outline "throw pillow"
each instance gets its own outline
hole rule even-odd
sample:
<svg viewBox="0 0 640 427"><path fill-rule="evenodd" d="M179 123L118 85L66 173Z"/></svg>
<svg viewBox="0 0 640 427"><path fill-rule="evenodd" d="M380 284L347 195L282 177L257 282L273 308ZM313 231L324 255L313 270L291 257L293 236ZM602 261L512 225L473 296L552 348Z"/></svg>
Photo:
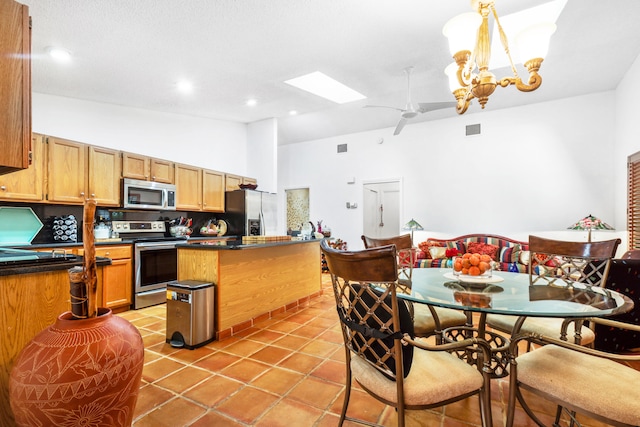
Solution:
<svg viewBox="0 0 640 427"><path fill-rule="evenodd" d="M426 259L431 259L431 257L429 249L431 247L437 247L444 246L446 245L439 243L441 242L436 242L428 240L427 240L418 244L419 249L426 254Z"/></svg>
<svg viewBox="0 0 640 427"><path fill-rule="evenodd" d="M530 251L526 250L522 250L520 254L520 263L525 265L529 265L530 261Z"/></svg>
<svg viewBox="0 0 640 427"><path fill-rule="evenodd" d="M492 260L496 261L498 258L498 246L479 242L469 242L467 245L467 251L468 253L484 255L485 254L490 256Z"/></svg>
<svg viewBox="0 0 640 427"><path fill-rule="evenodd" d="M519 262L521 249L521 245L516 245L512 246L504 247L500 250L499 258L499 262L504 263L508 263Z"/></svg>
<svg viewBox="0 0 640 427"><path fill-rule="evenodd" d="M439 247L433 246L429 248L429 252L431 257L431 259L441 259L446 258L446 254L447 248L445 247Z"/></svg>
<svg viewBox="0 0 640 427"><path fill-rule="evenodd" d="M459 253L463 254L468 251L467 250L467 249L464 242L462 241L447 241L446 243L446 247L450 249L456 249L460 252Z"/></svg>

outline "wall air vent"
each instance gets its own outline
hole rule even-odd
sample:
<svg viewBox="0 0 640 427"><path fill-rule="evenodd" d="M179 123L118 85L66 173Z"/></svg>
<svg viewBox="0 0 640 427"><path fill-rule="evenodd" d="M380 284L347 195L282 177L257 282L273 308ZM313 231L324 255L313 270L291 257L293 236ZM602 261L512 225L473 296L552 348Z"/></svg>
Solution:
<svg viewBox="0 0 640 427"><path fill-rule="evenodd" d="M478 123L478 124L467 125L466 128L466 136L479 135L481 132L481 124Z"/></svg>
<svg viewBox="0 0 640 427"><path fill-rule="evenodd" d="M347 152L347 144L341 144L337 145L337 153L343 153Z"/></svg>

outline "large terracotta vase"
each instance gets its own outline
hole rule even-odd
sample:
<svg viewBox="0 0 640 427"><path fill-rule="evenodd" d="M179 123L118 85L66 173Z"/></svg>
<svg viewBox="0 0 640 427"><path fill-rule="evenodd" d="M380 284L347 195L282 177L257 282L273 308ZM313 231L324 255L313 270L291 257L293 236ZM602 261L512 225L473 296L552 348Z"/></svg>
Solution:
<svg viewBox="0 0 640 427"><path fill-rule="evenodd" d="M18 426L81 426L94 427L131 426L142 374L144 351L141 335L133 325L124 319L113 315L110 309L99 308L97 317L82 319L73 319L70 311L59 316L55 324L40 332L20 353L10 374L10 404Z"/></svg>

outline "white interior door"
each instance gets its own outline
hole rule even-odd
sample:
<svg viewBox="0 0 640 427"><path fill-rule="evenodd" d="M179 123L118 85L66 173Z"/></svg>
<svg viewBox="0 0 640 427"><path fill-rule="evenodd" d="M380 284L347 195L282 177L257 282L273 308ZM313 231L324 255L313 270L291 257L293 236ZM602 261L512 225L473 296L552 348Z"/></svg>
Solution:
<svg viewBox="0 0 640 427"><path fill-rule="evenodd" d="M363 223L364 227L363 234L367 236L379 238L395 236L400 235L400 183L397 181L390 182L370 183L363 185L363 212L364 218Z"/></svg>

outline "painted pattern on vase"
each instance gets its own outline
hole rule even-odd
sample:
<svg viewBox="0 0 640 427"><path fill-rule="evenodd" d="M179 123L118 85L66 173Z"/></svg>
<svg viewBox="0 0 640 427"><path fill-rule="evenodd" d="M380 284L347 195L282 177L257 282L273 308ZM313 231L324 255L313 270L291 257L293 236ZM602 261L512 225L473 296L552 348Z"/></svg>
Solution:
<svg viewBox="0 0 640 427"><path fill-rule="evenodd" d="M125 319L113 315L110 309L99 308L97 317L73 320L70 312L60 315L55 323L38 334L19 354L10 376L10 404L18 426L51 426L76 427L131 426L140 385L144 358L144 347L139 331Z"/></svg>

